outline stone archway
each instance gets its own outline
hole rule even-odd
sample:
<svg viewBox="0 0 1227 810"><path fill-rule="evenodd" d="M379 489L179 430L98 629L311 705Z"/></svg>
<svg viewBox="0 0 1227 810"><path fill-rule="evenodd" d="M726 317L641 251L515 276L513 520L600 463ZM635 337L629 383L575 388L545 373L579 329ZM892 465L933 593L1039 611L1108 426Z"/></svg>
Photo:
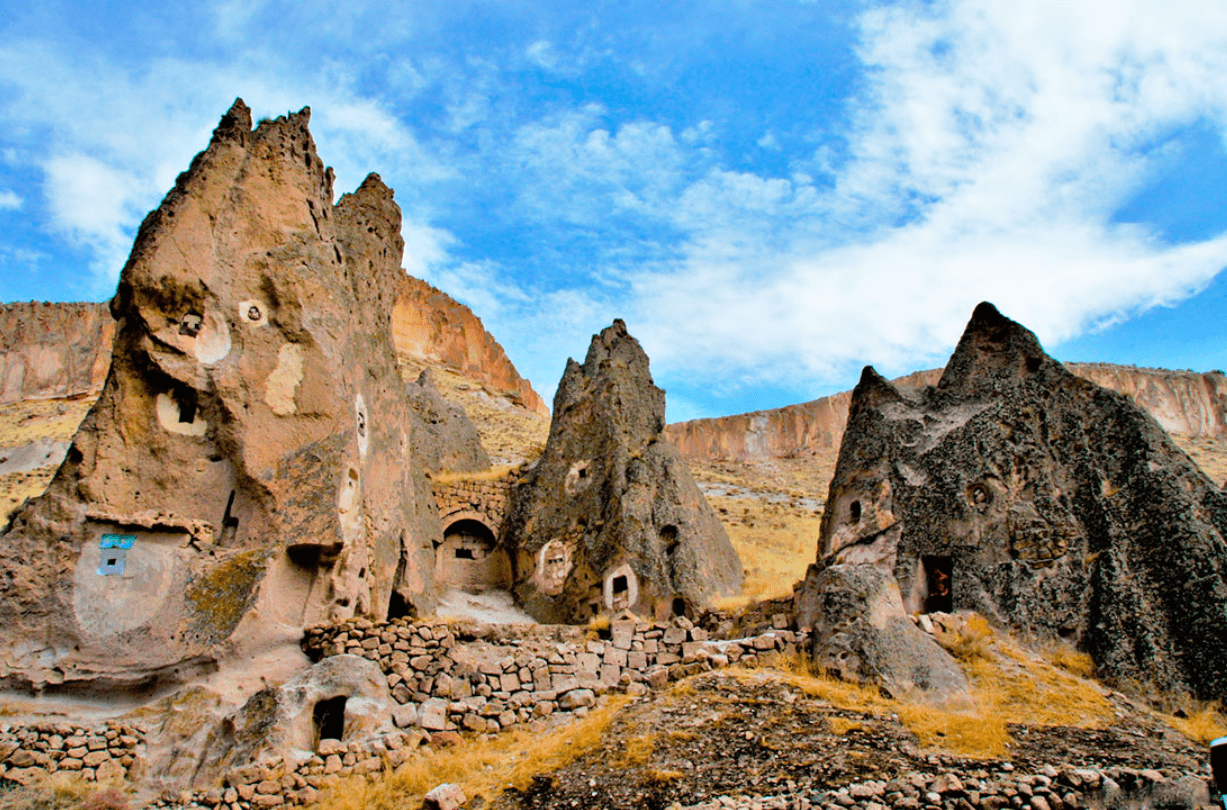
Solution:
<svg viewBox="0 0 1227 810"><path fill-rule="evenodd" d="M436 550L436 568L438 581L447 587L455 588L471 593L510 589L512 582L510 560L505 550L499 545L494 531L477 515L471 513L456 516L444 529L442 542Z"/></svg>

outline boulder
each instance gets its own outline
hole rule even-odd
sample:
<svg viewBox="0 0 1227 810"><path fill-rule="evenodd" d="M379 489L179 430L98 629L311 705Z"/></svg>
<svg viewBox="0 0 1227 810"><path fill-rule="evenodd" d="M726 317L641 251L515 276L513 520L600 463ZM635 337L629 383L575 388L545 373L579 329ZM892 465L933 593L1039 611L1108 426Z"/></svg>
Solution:
<svg viewBox="0 0 1227 810"><path fill-rule="evenodd" d="M215 665L223 652L295 643L298 629L316 621L385 616L393 591L418 610L433 606L433 544L442 534L427 479L410 454L411 413L394 359L389 312L402 275L401 216L391 191L372 173L355 192L333 203L332 172L319 160L308 128L309 110L261 122L253 131L250 111L240 100L224 115L211 140L140 229L110 308L118 325L109 375L46 494L18 511L0 540L0 578L7 594L0 606L0 658L4 680L16 684L114 687L188 678Z"/></svg>
<svg viewBox="0 0 1227 810"><path fill-rule="evenodd" d="M516 559L516 595L529 614L545 622L587 622L593 615L631 610L639 615L659 617L696 612L717 597L737 593L744 577L741 563L714 511L702 495L676 450L663 439L665 395L651 380L648 357L620 319L593 338L584 364L569 360L556 394L548 442L540 461L514 486L506 537Z"/></svg>
<svg viewBox="0 0 1227 810"><path fill-rule="evenodd" d="M817 569L842 564L878 565L894 574L909 612L975 610L997 623L1044 636L1069 638L1092 656L1102 674L1221 700L1227 691L1227 500L1152 418L1127 398L1074 375L1045 353L1034 335L987 304L979 305L937 385L911 392L896 388L867 367L853 395L848 424L822 522ZM811 576L798 601L812 600L822 577Z"/></svg>
<svg viewBox="0 0 1227 810"><path fill-rule="evenodd" d="M413 450L419 463L429 472L467 472L484 470L490 468L490 461L475 427L462 406L447 401L439 392L431 369L424 369L416 380L405 384L406 393L414 416L412 440Z"/></svg>
<svg viewBox="0 0 1227 810"><path fill-rule="evenodd" d="M843 680L881 685L894 696L916 698L953 708L971 705L969 684L957 663L933 638L916 627L905 612L898 585L891 572L878 566L862 564L837 564L812 573L802 587L797 619L800 626L812 628L814 663Z"/></svg>

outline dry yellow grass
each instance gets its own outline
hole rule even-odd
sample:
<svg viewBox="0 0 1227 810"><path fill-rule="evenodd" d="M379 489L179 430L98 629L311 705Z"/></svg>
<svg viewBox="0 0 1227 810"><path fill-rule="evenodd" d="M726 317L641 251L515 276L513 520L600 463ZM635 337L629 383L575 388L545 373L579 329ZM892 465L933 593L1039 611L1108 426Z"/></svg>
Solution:
<svg viewBox="0 0 1227 810"><path fill-rule="evenodd" d="M625 743L619 762L625 766L642 766L649 762L655 749L656 737L654 732L629 738Z"/></svg>
<svg viewBox="0 0 1227 810"><path fill-rule="evenodd" d="M1199 707L1194 707L1192 711L1187 711L1188 716L1183 718L1171 714L1163 718L1171 725L1191 740L1205 745L1220 737L1227 736L1227 718L1216 706L1209 704L1204 704Z"/></svg>
<svg viewBox="0 0 1227 810"><path fill-rule="evenodd" d="M709 499L715 507L746 572L746 579L740 596L720 604L725 610L742 607L749 601L775 598L791 593L793 585L804 577L806 569L815 558L821 515L786 503L778 504L750 498L727 498L716 497Z"/></svg>
<svg viewBox="0 0 1227 810"><path fill-rule="evenodd" d="M6 447L21 445L42 438L49 438L59 441L70 440L95 400L88 398L54 400L31 400L0 406L0 446Z"/></svg>
<svg viewBox="0 0 1227 810"><path fill-rule="evenodd" d="M487 739L466 739L456 746L436 751L421 749L411 760L377 780L368 781L361 776L349 777L326 786L312 807L322 810L400 810L421 805L424 794L441 783L456 783L470 799L478 795L489 801L507 788L528 789L534 775L557 770L597 747L618 712L630 699L619 695L586 717L545 734L519 728Z"/></svg>
<svg viewBox="0 0 1227 810"><path fill-rule="evenodd" d="M1093 678L1096 673L1096 667L1093 660L1089 654L1076 650L1069 643L1057 642L1048 647L1045 651L1045 655L1052 664L1080 678Z"/></svg>
<svg viewBox="0 0 1227 810"><path fill-rule="evenodd" d="M60 772L43 778L28 786L0 792L0 810L127 810L133 806L130 787L122 783L89 783L78 775L67 772Z"/></svg>
<svg viewBox="0 0 1227 810"><path fill-rule="evenodd" d="M501 465L492 467L486 470L474 472L441 472L433 475L432 480L437 483L444 484L452 484L464 482L481 482L498 480L505 477L514 470L520 469L523 465L516 464L512 465Z"/></svg>
<svg viewBox="0 0 1227 810"><path fill-rule="evenodd" d="M1172 435L1172 438L1217 485L1222 487L1227 480L1227 437L1189 437Z"/></svg>
<svg viewBox="0 0 1227 810"><path fill-rule="evenodd" d="M1009 636L996 636L986 621L974 615L967 620L963 635L975 637L974 652L960 662L971 685L974 705L946 708L884 697L875 687L841 681L824 673L814 671L808 659L798 656L782 660L776 667L783 679L803 692L840 708L872 715L897 714L901 723L916 735L922 746L968 757L999 757L1007 755L1008 724L1025 724L1032 727L1055 726L1097 727L1111 723L1116 714L1095 683L1067 672L1027 651Z"/></svg>

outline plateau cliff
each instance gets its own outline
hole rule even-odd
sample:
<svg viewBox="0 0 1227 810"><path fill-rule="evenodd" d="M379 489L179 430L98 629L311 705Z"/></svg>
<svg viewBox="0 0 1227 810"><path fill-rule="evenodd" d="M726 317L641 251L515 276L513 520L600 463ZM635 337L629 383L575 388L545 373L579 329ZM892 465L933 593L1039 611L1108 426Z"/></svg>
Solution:
<svg viewBox="0 0 1227 810"><path fill-rule="evenodd" d="M852 392L841 393L786 407L724 417L693 420L669 425L664 433L687 461L746 461L803 456L839 450L848 416ZM1199 372L1131 367L1104 363L1070 364L1065 367L1077 376L1126 395L1154 417L1170 433L1181 436L1213 438L1227 436L1227 379L1221 371ZM917 372L891 381L896 387L910 389L935 384L941 377L942 369Z"/></svg>

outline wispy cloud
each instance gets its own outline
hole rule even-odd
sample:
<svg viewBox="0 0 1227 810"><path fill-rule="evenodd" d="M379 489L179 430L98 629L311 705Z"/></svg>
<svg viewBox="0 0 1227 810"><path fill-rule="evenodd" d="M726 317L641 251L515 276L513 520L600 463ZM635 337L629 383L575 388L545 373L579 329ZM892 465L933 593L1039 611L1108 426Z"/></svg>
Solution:
<svg viewBox="0 0 1227 810"><path fill-rule="evenodd" d="M551 391L567 354L582 354L589 334L621 315L646 345L660 381L696 380L686 413L713 406L699 394L764 383L803 393L870 361L891 372L941 361L977 300L990 299L1051 343L1197 292L1227 264L1227 237L1175 241L1143 223L1117 222L1116 213L1162 170L1183 130L1227 127L1227 6L1153 3L1004 4L985 0L863 4L852 24L847 59L775 76L771 9L721 5L702 26L673 9L634 5L614 18L558 3L547 16L490 3L482 16L445 5L268 3L204 7L197 22L214 36L203 50L183 31L158 32L182 46L152 50L137 63L106 37L87 42L13 28L0 52L4 163L42 179L29 189L0 176L0 210L44 205L50 233L92 255L98 296L108 295L140 218L170 186L236 94L267 116L310 104L320 154L337 168L339 192L355 187L369 170L382 174L405 211L405 267L472 305L543 394ZM713 51L760 39L761 73L741 78L742 62ZM789 8L782 18L816 20L820 5ZM685 81L711 75L680 104L674 97ZM833 91L823 82L837 69L851 76Z"/></svg>

